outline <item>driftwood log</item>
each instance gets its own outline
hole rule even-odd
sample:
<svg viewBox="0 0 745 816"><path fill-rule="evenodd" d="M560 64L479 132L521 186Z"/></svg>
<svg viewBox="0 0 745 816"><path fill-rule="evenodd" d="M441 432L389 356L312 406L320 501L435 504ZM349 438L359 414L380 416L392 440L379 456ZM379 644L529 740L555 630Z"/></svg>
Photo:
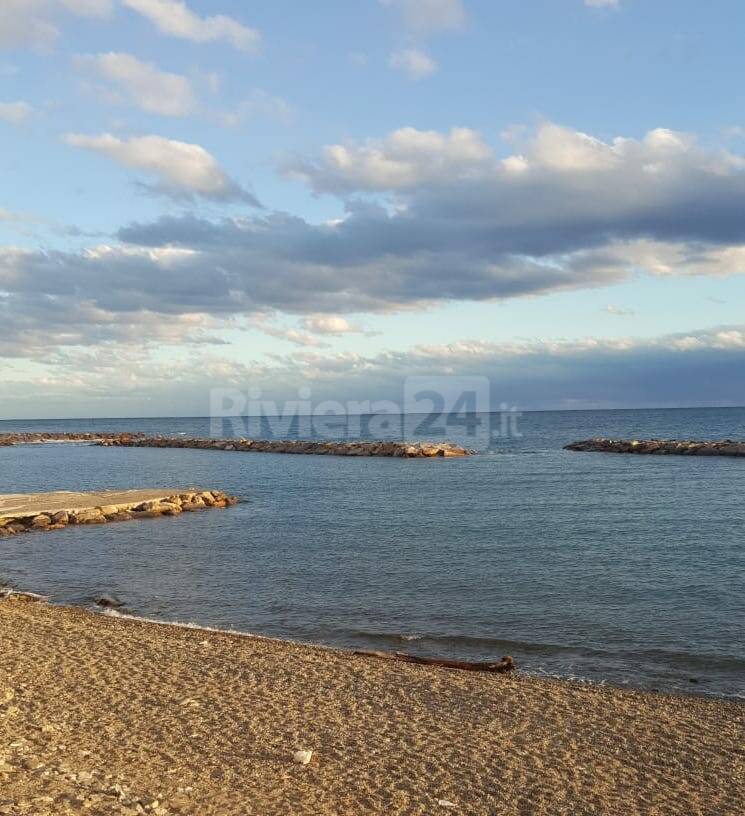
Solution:
<svg viewBox="0 0 745 816"><path fill-rule="evenodd" d="M476 662L423 657L401 652L373 651L356 650L352 653L356 655L413 663L415 664L470 671L500 673L508 673L515 669L514 659L510 656L504 656L499 662Z"/></svg>

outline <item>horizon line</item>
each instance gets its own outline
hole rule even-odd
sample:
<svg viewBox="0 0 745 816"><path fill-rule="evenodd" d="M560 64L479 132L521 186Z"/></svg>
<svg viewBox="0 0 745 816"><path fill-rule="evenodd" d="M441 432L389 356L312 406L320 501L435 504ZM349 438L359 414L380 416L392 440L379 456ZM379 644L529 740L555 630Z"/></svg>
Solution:
<svg viewBox="0 0 745 816"><path fill-rule="evenodd" d="M462 412L466 415L493 414L508 413L514 411L521 414L544 413L559 413L657 411L733 410L745 410L745 405L703 406L663 406L641 407L589 408L521 409L506 409L490 411ZM23 422L65 422L104 421L189 419L196 420L211 420L210 415L166 415L138 416L72 417L48 417L44 418L30 417L0 418L0 423ZM447 411L440 412L383 413L311 414L291 414L287 416L279 414L243 414L232 417L221 417L213 418L222 421L234 419L257 419L326 418L339 418L387 416L395 417L418 416L427 416L431 413L451 413Z"/></svg>

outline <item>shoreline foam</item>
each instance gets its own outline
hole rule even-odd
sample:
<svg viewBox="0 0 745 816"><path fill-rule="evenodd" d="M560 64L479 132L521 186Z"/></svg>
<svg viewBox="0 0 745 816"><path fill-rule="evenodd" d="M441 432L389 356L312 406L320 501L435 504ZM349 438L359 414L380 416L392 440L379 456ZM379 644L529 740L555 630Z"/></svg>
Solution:
<svg viewBox="0 0 745 816"><path fill-rule="evenodd" d="M204 632L210 634L227 635L250 640L259 640L280 645L297 646L324 651L340 655L374 656L376 652L354 647L288 637L282 637L246 630L212 626L191 621L173 620L146 616L123 610L119 605L102 604L93 600L88 604L55 601L46 595L9 586L0 585L0 600L14 597L47 604L58 609L76 610L121 620L158 626ZM739 703L745 700L745 692L728 694L697 687L684 690L649 687L631 681L622 682L604 678L599 679L568 673L550 672L540 669L527 669L517 662L515 676L622 691L629 691L647 694ZM415 642L426 636L418 635L400 635L401 643ZM389 651L391 656L397 652Z"/></svg>

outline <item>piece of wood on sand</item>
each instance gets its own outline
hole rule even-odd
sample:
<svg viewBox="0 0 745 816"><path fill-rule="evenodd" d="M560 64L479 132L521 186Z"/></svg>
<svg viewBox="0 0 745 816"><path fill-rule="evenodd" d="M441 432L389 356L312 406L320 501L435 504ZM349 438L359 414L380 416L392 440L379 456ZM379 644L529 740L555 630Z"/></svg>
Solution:
<svg viewBox="0 0 745 816"><path fill-rule="evenodd" d="M424 657L401 652L355 650L352 654L424 665L468 671L500 673L507 673L514 670L515 666L513 658L509 656L505 656L496 662L481 662L454 660Z"/></svg>

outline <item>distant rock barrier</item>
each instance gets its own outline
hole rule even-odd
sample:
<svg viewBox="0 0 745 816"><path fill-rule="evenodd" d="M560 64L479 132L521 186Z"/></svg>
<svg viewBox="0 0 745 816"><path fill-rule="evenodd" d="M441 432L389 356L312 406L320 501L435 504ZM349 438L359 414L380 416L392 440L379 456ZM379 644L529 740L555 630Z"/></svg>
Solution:
<svg viewBox="0 0 745 816"><path fill-rule="evenodd" d="M66 432L62 433L46 432L21 432L17 433L6 433L0 434L0 447L27 444L40 444L50 442L98 442L104 439L141 437L145 435L136 433L130 434L98 433L82 432Z"/></svg>
<svg viewBox="0 0 745 816"><path fill-rule="evenodd" d="M0 496L0 538L26 532L43 532L65 528L70 525L99 524L140 519L151 519L163 516L175 516L185 512L214 508L224 508L237 504L238 499L219 491L193 491L169 494L155 491L142 491L108 492L92 494L58 493Z"/></svg>
<svg viewBox="0 0 745 816"><path fill-rule="evenodd" d="M54 442L89 442L96 445L111 447L187 448L209 450L347 456L367 456L409 458L461 457L472 455L473 451L449 442L359 441L350 442L330 441L285 440L221 439L157 436L147 436L141 433L16 433L12 434L0 434L0 446Z"/></svg>
<svg viewBox="0 0 745 816"><path fill-rule="evenodd" d="M473 452L449 442L433 443L424 442L412 443L397 441L357 441L353 442L289 440L215 439L173 437L138 437L132 435L125 437L114 437L103 439L96 444L104 446L141 447L162 448L191 448L207 450L346 456L366 456L412 458L461 457L469 455Z"/></svg>
<svg viewBox="0 0 745 816"><path fill-rule="evenodd" d="M565 450L581 452L595 452L658 455L713 456L745 457L745 443L731 440L711 441L669 440L617 440L605 438L597 438L572 443L565 446Z"/></svg>

